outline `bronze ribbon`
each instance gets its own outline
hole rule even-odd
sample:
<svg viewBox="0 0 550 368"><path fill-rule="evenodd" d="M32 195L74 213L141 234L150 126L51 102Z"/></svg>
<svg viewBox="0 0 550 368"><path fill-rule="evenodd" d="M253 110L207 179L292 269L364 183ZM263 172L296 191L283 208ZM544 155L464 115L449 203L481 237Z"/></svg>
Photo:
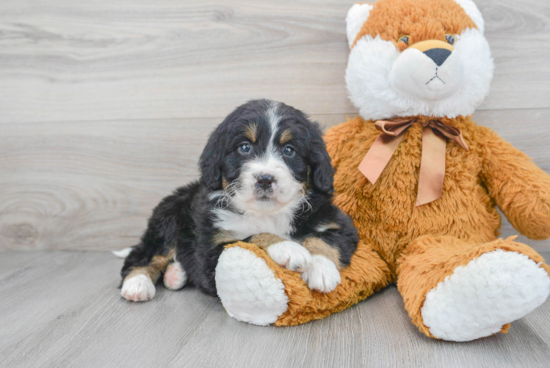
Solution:
<svg viewBox="0 0 550 368"><path fill-rule="evenodd" d="M468 150L468 146L459 129L448 125L438 120L431 120L425 123L421 123L424 127L422 134L422 154L416 206L426 204L441 198L445 173L446 138L450 139L460 145L463 149ZM379 120L375 124L376 128L381 132L360 164L359 169L373 185L378 179L400 143L407 129L415 123L417 119L397 119L390 121Z"/></svg>

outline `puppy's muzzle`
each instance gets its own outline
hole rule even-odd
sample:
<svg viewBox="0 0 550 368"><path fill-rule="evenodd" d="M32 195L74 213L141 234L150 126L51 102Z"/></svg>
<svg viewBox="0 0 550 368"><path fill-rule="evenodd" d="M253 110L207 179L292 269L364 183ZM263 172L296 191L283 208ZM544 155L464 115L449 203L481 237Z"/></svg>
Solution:
<svg viewBox="0 0 550 368"><path fill-rule="evenodd" d="M276 180L274 176L269 174L261 174L257 176L256 177L256 187L265 191L271 189L272 185L276 182Z"/></svg>

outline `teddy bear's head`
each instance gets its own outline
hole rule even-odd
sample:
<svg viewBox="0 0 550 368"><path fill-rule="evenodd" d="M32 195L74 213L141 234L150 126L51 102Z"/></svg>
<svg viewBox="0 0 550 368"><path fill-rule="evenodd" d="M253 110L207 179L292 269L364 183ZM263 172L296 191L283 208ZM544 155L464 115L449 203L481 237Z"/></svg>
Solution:
<svg viewBox="0 0 550 368"><path fill-rule="evenodd" d="M484 21L476 5L470 0L380 0L373 4L355 4L349 11L346 19L348 40L351 49L346 74L346 81L350 99L359 110L362 117L368 120L388 119L393 117L420 115L453 118L460 115L471 115L488 93L494 67L489 46L484 36Z"/></svg>

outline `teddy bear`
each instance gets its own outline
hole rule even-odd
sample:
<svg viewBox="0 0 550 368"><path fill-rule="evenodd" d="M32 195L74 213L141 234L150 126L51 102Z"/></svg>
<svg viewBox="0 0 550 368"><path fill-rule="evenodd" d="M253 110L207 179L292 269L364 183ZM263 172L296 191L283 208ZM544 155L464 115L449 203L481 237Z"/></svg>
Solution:
<svg viewBox="0 0 550 368"><path fill-rule="evenodd" d="M452 341L468 341L508 331L511 322L523 317L545 302L550 292L550 268L535 250L510 238L498 239L501 220L497 206L520 233L538 241L550 237L550 177L520 151L501 138L493 131L474 122L471 116L488 93L494 66L484 32L484 19L472 0L380 0L373 4L354 4L346 17L346 32L351 51L345 77L350 99L359 111L359 115L327 131L324 138L334 167L335 203L352 218L359 232L360 242L349 266L341 271L341 283L333 292L325 293L310 290L298 274L275 264L264 251L253 244L238 242L227 247L221 255L216 271L218 294L229 316L254 324L283 326L300 324L344 310L390 284L396 284L412 322L428 337Z"/></svg>

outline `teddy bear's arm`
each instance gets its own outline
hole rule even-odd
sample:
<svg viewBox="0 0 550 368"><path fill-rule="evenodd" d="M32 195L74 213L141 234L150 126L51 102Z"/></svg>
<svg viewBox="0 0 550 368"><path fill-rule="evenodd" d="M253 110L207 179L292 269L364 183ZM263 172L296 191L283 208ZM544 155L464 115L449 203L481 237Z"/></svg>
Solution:
<svg viewBox="0 0 550 368"><path fill-rule="evenodd" d="M494 131L488 131L480 142L483 158L482 179L488 190L490 196L495 199L496 203L516 229L531 239L540 240L550 237L550 176L534 164L528 156L497 135Z"/></svg>
<svg viewBox="0 0 550 368"><path fill-rule="evenodd" d="M326 144L326 148L331 158L331 163L336 171L343 156L350 155L346 148L348 143L361 129L362 125L360 119L357 118L353 119L348 119L346 122L333 127L327 130L323 138Z"/></svg>

